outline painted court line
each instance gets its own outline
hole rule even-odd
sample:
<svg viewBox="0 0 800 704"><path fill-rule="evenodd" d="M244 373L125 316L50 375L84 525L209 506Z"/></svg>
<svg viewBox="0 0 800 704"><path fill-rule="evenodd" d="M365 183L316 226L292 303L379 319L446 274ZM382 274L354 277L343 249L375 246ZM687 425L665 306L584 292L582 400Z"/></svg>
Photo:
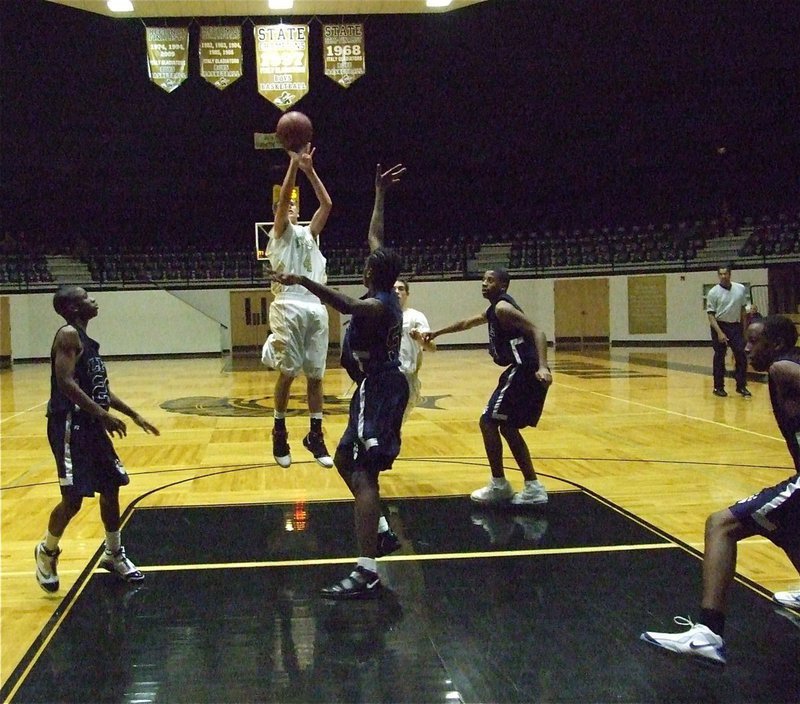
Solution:
<svg viewBox="0 0 800 704"><path fill-rule="evenodd" d="M510 551L495 551L487 552L396 555L380 558L380 562L425 561L435 560L516 557L560 554L558 555L593 553L603 553L660 549L680 549L679 545L671 543L654 543L652 544L602 546L567 548L537 549ZM348 564L356 561L356 556L346 557L303 560L258 561L252 562L194 564L180 565L137 566L144 573L170 572L196 570L213 570L276 567L305 566L315 566L337 564ZM96 573L107 574L106 570L96 569Z"/></svg>
<svg viewBox="0 0 800 704"><path fill-rule="evenodd" d="M2 418L0 420L0 424L4 423L17 417L26 414L47 404L49 401L43 401L27 409Z"/></svg>

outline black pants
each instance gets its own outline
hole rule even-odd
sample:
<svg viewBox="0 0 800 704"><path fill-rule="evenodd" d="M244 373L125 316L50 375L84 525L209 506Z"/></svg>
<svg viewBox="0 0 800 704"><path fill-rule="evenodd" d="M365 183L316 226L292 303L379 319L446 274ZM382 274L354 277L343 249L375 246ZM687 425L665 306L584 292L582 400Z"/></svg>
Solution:
<svg viewBox="0 0 800 704"><path fill-rule="evenodd" d="M729 323L718 321L718 325L728 339L728 343L724 344L718 341L715 330L711 327L711 336L714 353L713 360L713 376L715 389L724 389L724 382L726 353L729 346L734 356L736 388L740 389L746 387L747 373L747 358L744 350L745 344L741 323Z"/></svg>

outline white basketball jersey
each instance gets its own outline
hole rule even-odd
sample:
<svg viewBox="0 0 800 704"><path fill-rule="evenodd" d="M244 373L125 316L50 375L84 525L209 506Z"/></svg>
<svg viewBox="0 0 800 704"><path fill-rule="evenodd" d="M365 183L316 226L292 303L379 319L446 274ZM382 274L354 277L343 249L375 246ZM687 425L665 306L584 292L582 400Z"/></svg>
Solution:
<svg viewBox="0 0 800 704"><path fill-rule="evenodd" d="M320 251L317 240L312 234L308 225L296 225L288 223L282 237L275 237L274 227L270 230L268 247L266 254L270 261L273 271L280 273L288 273L305 276L314 282L323 284L327 283L326 268L326 259ZM301 285L286 286L273 281L271 285L272 292L276 297L287 294L320 300Z"/></svg>
<svg viewBox="0 0 800 704"><path fill-rule="evenodd" d="M403 332L401 342L400 354L401 370L405 373L417 373L422 360L422 349L420 344L410 337L411 330L418 330L421 332L426 332L430 331L428 322L424 314L417 310L409 308L403 311Z"/></svg>

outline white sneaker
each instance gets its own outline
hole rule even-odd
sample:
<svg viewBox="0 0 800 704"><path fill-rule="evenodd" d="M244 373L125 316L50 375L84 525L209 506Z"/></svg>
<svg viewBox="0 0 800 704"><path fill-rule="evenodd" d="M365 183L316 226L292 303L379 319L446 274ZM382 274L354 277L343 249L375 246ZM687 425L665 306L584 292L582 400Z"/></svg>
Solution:
<svg viewBox="0 0 800 704"><path fill-rule="evenodd" d="M518 514L513 516L513 522L522 527L525 541L539 542L546 532L548 527L548 521L543 518L530 515L526 514Z"/></svg>
<svg viewBox="0 0 800 704"><path fill-rule="evenodd" d="M514 523L509 515L487 510L478 509L477 512L472 513L471 520L474 525L481 526L489 536L491 545L506 545L511 538L514 532Z"/></svg>
<svg viewBox="0 0 800 704"><path fill-rule="evenodd" d="M531 482L526 482L522 491L514 494L511 500L512 505L522 506L531 505L542 505L548 503L548 495L546 490L539 480Z"/></svg>
<svg viewBox="0 0 800 704"><path fill-rule="evenodd" d="M773 596L773 601L785 607L800 609L800 591L785 591L783 592L776 592Z"/></svg>
<svg viewBox="0 0 800 704"><path fill-rule="evenodd" d="M723 639L703 624L693 624L688 618L677 616L673 618L677 625L690 625L689 630L676 634L670 633L648 632L642 633L640 637L643 641L677 654L700 658L707 662L722 665L726 663L725 645Z"/></svg>
<svg viewBox="0 0 800 704"><path fill-rule="evenodd" d="M57 571L57 563L61 551L59 547L54 551L48 551L43 543L38 543L35 548L36 574L37 581L41 588L50 593L58 591L59 587L59 577Z"/></svg>
<svg viewBox="0 0 800 704"><path fill-rule="evenodd" d="M116 575L127 582L138 582L144 580L143 574L126 555L124 547L120 547L116 552L112 553L104 549L103 556L100 561L99 566Z"/></svg>
<svg viewBox="0 0 800 704"><path fill-rule="evenodd" d="M470 497L474 502L482 504L494 504L507 503L513 496L514 492L509 482L505 479L496 486L491 479L487 486L476 490L471 493Z"/></svg>

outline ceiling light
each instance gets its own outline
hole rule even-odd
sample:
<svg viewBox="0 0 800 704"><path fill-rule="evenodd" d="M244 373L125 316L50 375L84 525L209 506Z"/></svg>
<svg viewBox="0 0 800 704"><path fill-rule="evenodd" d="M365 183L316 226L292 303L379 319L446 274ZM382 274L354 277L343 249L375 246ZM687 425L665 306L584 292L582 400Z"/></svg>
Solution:
<svg viewBox="0 0 800 704"><path fill-rule="evenodd" d="M133 3L129 0L107 0L107 5L108 9L112 12L131 12L134 10Z"/></svg>
<svg viewBox="0 0 800 704"><path fill-rule="evenodd" d="M268 5L269 9L274 10L285 10L292 9L294 0L268 0Z"/></svg>
<svg viewBox="0 0 800 704"><path fill-rule="evenodd" d="M426 0L427 7L433 8L442 7L446 7L451 4L451 0Z"/></svg>

